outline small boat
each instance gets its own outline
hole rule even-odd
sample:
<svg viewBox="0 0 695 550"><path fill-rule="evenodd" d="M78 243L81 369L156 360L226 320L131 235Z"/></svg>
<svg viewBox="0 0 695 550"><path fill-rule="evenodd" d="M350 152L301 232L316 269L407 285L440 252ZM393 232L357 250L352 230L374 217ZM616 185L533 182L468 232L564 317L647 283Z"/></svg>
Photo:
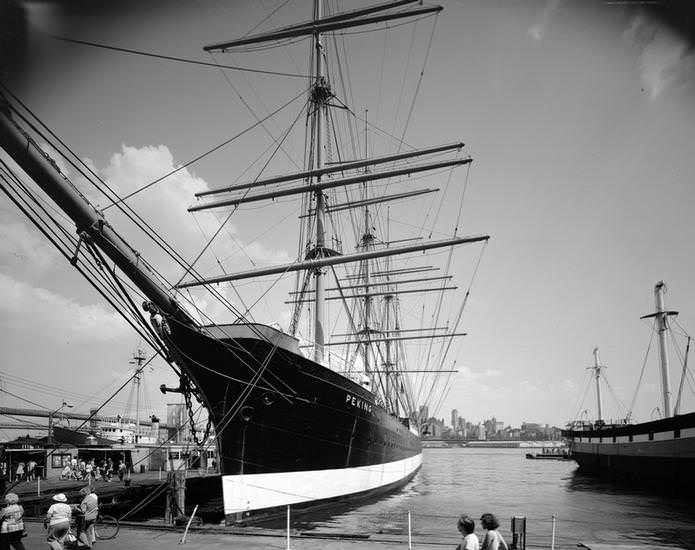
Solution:
<svg viewBox="0 0 695 550"><path fill-rule="evenodd" d="M543 448L540 453L526 453L526 458L529 459L556 460L572 460L569 450L565 447L552 447L548 448Z"/></svg>

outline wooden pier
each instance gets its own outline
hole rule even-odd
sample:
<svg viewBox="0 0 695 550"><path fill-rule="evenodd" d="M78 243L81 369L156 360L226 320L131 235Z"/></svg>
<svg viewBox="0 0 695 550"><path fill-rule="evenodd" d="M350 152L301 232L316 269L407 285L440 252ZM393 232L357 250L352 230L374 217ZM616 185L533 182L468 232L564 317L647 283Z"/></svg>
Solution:
<svg viewBox="0 0 695 550"><path fill-rule="evenodd" d="M103 508L113 515L118 516L141 502L155 491L162 490L161 498L156 499L156 503L163 505L167 473L163 472L132 473L129 482L119 481L116 476L109 482L99 479L91 483ZM23 481L13 486L11 490L17 494L27 516L41 516L52 503L52 496L58 493L65 493L69 503L78 503L81 499L79 492L81 488L88 485L87 481L51 479L45 480ZM186 471L187 495L190 503L195 504L199 502L214 500L218 495L221 503L221 482L219 474L209 474L195 470Z"/></svg>

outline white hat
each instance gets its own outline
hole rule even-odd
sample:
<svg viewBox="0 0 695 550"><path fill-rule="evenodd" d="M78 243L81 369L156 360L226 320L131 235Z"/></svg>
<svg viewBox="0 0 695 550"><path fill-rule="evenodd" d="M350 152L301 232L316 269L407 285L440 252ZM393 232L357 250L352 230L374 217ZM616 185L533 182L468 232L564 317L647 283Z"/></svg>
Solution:
<svg viewBox="0 0 695 550"><path fill-rule="evenodd" d="M67 500L67 499L65 495L66 494L60 493L53 496L53 500L60 502L66 502Z"/></svg>

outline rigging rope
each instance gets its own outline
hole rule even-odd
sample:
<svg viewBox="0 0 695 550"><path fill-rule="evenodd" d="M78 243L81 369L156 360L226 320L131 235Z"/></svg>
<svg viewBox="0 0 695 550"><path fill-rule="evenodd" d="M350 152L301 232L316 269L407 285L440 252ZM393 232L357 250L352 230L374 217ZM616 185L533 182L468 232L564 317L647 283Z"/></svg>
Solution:
<svg viewBox="0 0 695 550"><path fill-rule="evenodd" d="M628 410L627 413L628 420L632 415L634 408L635 403L642 381L645 372L648 356L650 351L654 336L655 332L654 328L656 323L656 317L655 317L652 325L652 329L650 338L644 358L642 367L635 391Z"/></svg>
<svg viewBox="0 0 695 550"><path fill-rule="evenodd" d="M54 39L65 42L124 53L188 64L233 70L276 76L283 76L297 78L306 78L307 75L265 70L236 66L226 65L222 66L217 63L206 62L202 61L159 54L137 50L113 46L87 41L58 36L52 36Z"/></svg>
<svg viewBox="0 0 695 550"><path fill-rule="evenodd" d="M101 210L105 211L109 208L125 201L160 182L198 162L213 153L219 150L269 119L280 112L306 93L305 89L287 102L265 117L226 140L205 152L200 154L169 172L123 197L117 201L105 207Z"/></svg>

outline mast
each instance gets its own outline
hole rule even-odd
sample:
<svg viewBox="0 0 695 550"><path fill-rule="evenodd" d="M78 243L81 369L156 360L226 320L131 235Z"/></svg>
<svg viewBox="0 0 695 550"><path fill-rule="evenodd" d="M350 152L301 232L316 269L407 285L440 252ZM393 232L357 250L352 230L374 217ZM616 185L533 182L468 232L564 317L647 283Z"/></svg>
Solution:
<svg viewBox="0 0 695 550"><path fill-rule="evenodd" d="M669 358L668 351L666 344L667 315L664 309L664 302L665 284L661 281L655 285L655 297L657 317L656 316L659 346L663 399L664 415L669 417L671 413L670 402Z"/></svg>
<svg viewBox="0 0 695 550"><path fill-rule="evenodd" d="M311 91L311 100L314 106L313 112L314 144L314 169L320 171L324 168L323 147L326 103L330 95L330 90L324 76L322 33L316 30L313 35L315 62L315 69L314 84ZM325 338L324 333L324 327L326 314L325 297L325 278L326 270L319 266L314 269L315 285L314 326L314 360L320 363L323 359ZM316 244L312 257L317 259L324 257L325 239L325 196L322 189L318 188L315 192L316 204L315 208ZM314 19L316 23L322 18L322 0L314 0ZM316 175L316 183L320 183L321 175Z"/></svg>
<svg viewBox="0 0 695 550"><path fill-rule="evenodd" d="M140 396L141 388L142 366L146 358L144 351L138 347L138 351L134 354L133 359L130 363L136 365L136 373L134 377L133 382L136 387L136 398L135 421L136 428L135 429L134 443L138 443L140 436Z"/></svg>
<svg viewBox="0 0 695 550"><path fill-rule="evenodd" d="M603 420L602 415L602 401L601 392L600 377L601 369L605 367L600 364L598 348L594 348L593 352L594 358L594 367L588 367L594 370L596 385L597 411L597 423L602 423Z"/></svg>
<svg viewBox="0 0 695 550"><path fill-rule="evenodd" d="M654 317L656 320L661 372L663 412L664 418L675 414L671 411L670 400L669 361L666 337L666 332L668 329L667 317L678 315L678 311L666 311L664 301L664 295L666 291L666 286L663 281L659 281L654 288L656 311L655 313L643 316L642 319Z"/></svg>
<svg viewBox="0 0 695 550"><path fill-rule="evenodd" d="M370 321L372 301L372 296L370 290L370 260L365 260L363 264L364 305L363 312L363 327L362 329L365 339L363 346L364 356L364 370L368 375L370 368L370 349L371 351L370 338L371 332ZM369 184L366 179L363 184L364 216L364 233L362 239L362 245L363 251L367 252L372 248L373 236L371 232L370 212L369 203ZM368 111L366 109L365 114L365 159L369 156L367 121L367 115ZM376 367L377 358L375 353L374 362L374 366ZM385 396L388 400L388 387L385 392ZM365 166L365 173L369 170Z"/></svg>

